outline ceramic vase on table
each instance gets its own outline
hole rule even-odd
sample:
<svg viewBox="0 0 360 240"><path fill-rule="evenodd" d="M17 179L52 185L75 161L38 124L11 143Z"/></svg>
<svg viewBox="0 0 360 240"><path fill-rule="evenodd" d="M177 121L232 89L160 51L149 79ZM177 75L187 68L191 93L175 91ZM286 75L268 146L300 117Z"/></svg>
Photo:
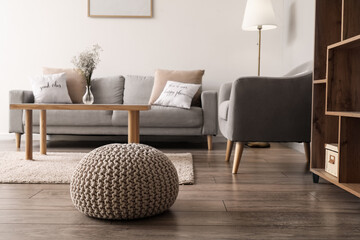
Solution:
<svg viewBox="0 0 360 240"><path fill-rule="evenodd" d="M86 91L82 99L83 103L86 104L93 104L94 100L94 97L91 91L91 86L89 85L86 86Z"/></svg>

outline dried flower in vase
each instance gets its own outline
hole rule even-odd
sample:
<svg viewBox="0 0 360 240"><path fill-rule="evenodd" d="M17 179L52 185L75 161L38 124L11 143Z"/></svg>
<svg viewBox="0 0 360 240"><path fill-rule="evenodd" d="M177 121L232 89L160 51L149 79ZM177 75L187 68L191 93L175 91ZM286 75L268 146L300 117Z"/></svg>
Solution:
<svg viewBox="0 0 360 240"><path fill-rule="evenodd" d="M94 70L100 61L100 51L102 51L102 49L98 44L94 44L91 49L88 49L80 53L79 56L74 56L71 62L72 62L77 69L84 75L86 80L87 86L91 86L91 78Z"/></svg>

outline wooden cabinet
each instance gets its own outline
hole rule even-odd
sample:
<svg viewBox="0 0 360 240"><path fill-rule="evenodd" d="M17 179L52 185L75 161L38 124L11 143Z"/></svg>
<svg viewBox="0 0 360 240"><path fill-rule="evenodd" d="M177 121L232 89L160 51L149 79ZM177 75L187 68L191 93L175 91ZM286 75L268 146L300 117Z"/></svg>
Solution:
<svg viewBox="0 0 360 240"><path fill-rule="evenodd" d="M318 176L325 179L350 192L360 197L360 0L316 0L315 46L314 63L313 98L312 119L312 138L310 170L314 173L314 182L318 181ZM325 172L325 147L327 143L338 145L339 153L339 167L338 178Z"/></svg>

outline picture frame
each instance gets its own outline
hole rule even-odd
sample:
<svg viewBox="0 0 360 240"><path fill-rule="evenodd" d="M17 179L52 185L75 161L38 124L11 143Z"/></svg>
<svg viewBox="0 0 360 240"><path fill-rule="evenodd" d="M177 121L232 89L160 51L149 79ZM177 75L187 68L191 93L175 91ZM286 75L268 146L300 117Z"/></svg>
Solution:
<svg viewBox="0 0 360 240"><path fill-rule="evenodd" d="M153 18L153 0L88 0L88 17L101 18Z"/></svg>

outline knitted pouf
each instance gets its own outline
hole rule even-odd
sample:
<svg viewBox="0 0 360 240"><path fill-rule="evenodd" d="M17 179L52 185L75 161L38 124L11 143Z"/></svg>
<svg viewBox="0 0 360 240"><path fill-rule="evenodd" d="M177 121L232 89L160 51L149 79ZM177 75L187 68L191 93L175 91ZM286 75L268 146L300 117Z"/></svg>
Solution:
<svg viewBox="0 0 360 240"><path fill-rule="evenodd" d="M109 144L96 149L84 156L77 166L71 180L70 187L71 198L76 208L87 216L105 219L116 219L123 220L140 218L152 216L163 212L171 207L175 201L177 197L179 189L179 182L177 172L174 166L165 154L158 150L149 146L140 144Z"/></svg>

